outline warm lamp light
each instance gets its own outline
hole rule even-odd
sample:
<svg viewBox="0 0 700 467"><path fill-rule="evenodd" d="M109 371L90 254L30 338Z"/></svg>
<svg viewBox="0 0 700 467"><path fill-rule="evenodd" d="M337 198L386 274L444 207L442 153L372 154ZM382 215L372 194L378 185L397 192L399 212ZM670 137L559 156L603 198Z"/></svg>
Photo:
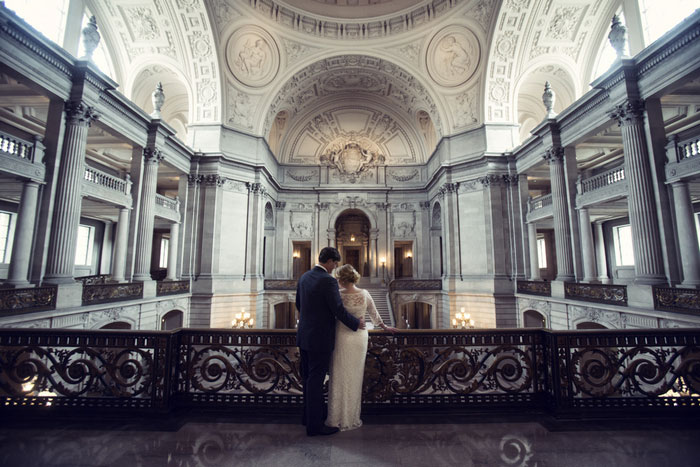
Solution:
<svg viewBox="0 0 700 467"><path fill-rule="evenodd" d="M354 242L355 241L355 237L356 236L352 235L351 234L350 241Z"/></svg>
<svg viewBox="0 0 700 467"><path fill-rule="evenodd" d="M471 318L470 314L465 312L465 308L461 307L459 312L456 313L455 318L452 319L452 325L455 329L459 328L464 329L470 328L474 328L475 323L474 319Z"/></svg>
<svg viewBox="0 0 700 467"><path fill-rule="evenodd" d="M252 328L254 324L254 318L252 318L250 313L246 312L244 308L241 308L241 312L235 314L231 324L232 324L232 328L244 329L245 328Z"/></svg>
<svg viewBox="0 0 700 467"><path fill-rule="evenodd" d="M386 258L385 257L381 257L380 260L380 264L381 262L382 266L384 266L386 262Z"/></svg>
<svg viewBox="0 0 700 467"><path fill-rule="evenodd" d="M409 250L406 254L406 258L410 258L408 259L412 258L412 252L410 251Z"/></svg>
<svg viewBox="0 0 700 467"><path fill-rule="evenodd" d="M300 257L300 253L298 251L294 251L293 254L293 258L298 259Z"/></svg>

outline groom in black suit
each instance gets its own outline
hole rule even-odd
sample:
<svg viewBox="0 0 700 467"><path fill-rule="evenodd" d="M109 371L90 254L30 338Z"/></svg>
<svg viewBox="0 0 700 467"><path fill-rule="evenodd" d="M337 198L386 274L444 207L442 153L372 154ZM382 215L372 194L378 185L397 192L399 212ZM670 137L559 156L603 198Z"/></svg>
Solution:
<svg viewBox="0 0 700 467"><path fill-rule="evenodd" d="M342 304L337 281L330 275L342 257L335 248L325 247L320 252L318 262L314 268L304 274L298 281L296 297L296 306L299 311L299 319L297 335L297 344L300 349L301 359L301 372L304 395L304 418L308 436L329 435L338 432L338 428L326 426L324 422L324 407L323 382L328 371L335 340L336 318L354 331L365 328L364 318L358 319L349 314Z"/></svg>

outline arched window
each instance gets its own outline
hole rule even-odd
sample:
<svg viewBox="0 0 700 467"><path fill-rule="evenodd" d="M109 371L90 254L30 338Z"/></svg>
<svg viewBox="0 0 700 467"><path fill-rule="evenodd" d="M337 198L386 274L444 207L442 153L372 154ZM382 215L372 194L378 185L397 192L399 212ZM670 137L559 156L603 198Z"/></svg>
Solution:
<svg viewBox="0 0 700 467"><path fill-rule="evenodd" d="M179 310L171 310L162 317L161 322L161 330L172 330L183 327L183 312Z"/></svg>
<svg viewBox="0 0 700 467"><path fill-rule="evenodd" d="M538 312L534 310L526 310L523 315L523 327L528 328L546 328L546 320L545 316Z"/></svg>

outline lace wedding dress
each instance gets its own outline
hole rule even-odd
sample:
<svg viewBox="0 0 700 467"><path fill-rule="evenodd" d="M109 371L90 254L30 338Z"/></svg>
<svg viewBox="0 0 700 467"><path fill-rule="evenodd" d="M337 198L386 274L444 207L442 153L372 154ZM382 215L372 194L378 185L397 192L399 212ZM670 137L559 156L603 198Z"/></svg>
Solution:
<svg viewBox="0 0 700 467"><path fill-rule="evenodd" d="M368 344L368 330L361 330L353 331L340 322L336 322L336 330L335 345L330 366L327 426L338 427L343 431L359 428L362 424L360 417L363 379L366 355ZM369 293L361 288L360 292L350 293L341 291L341 298L346 309L349 313L358 318L363 317L367 311L374 326L379 326L382 320L377 311L373 300Z"/></svg>

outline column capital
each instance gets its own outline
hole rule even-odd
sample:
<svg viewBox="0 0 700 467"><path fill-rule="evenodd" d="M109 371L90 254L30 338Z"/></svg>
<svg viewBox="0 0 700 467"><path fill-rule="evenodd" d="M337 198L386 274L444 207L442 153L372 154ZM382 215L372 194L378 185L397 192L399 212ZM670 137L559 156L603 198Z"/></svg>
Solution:
<svg viewBox="0 0 700 467"><path fill-rule="evenodd" d="M247 182L246 185L248 189L249 193L264 195L266 192L266 190L262 184L258 182Z"/></svg>
<svg viewBox="0 0 700 467"><path fill-rule="evenodd" d="M219 175L217 174L208 174L210 175L203 176L202 182L206 185L208 186L212 186L221 187L224 185L225 179Z"/></svg>
<svg viewBox="0 0 700 467"><path fill-rule="evenodd" d="M87 105L80 101L67 101L65 105L66 121L69 125L85 126L89 127L93 121L98 119L99 115L95 108Z"/></svg>
<svg viewBox="0 0 700 467"><path fill-rule="evenodd" d="M157 165L162 161L164 157L162 153L159 149L155 148L148 147L143 149L143 156L146 164L153 164Z"/></svg>
<svg viewBox="0 0 700 467"><path fill-rule="evenodd" d="M204 177L201 175L196 175L188 174L188 185L192 186L197 185L203 182Z"/></svg>
<svg viewBox="0 0 700 467"><path fill-rule="evenodd" d="M383 211L385 211L389 209L390 205L390 203L386 203L380 202L375 204L378 210Z"/></svg>
<svg viewBox="0 0 700 467"><path fill-rule="evenodd" d="M284 201L276 201L275 204L276 209L279 210L284 210L286 206L286 202Z"/></svg>
<svg viewBox="0 0 700 467"><path fill-rule="evenodd" d="M444 198L447 193L457 193L458 191L459 183L444 183L440 188L438 191L438 196L439 194L440 198Z"/></svg>
<svg viewBox="0 0 700 467"><path fill-rule="evenodd" d="M420 203L419 201L420 208L423 210L429 210L431 206L431 203L428 201L421 201Z"/></svg>
<svg viewBox="0 0 700 467"><path fill-rule="evenodd" d="M639 99L632 99L634 100L629 100L621 104L617 105L611 110L608 113L611 119L616 120L619 126L633 124L641 121L643 118L645 107L644 101Z"/></svg>
<svg viewBox="0 0 700 467"><path fill-rule="evenodd" d="M560 147L551 147L546 150L542 158L549 164L556 162L562 162L564 157L565 151L564 153L564 148Z"/></svg>

